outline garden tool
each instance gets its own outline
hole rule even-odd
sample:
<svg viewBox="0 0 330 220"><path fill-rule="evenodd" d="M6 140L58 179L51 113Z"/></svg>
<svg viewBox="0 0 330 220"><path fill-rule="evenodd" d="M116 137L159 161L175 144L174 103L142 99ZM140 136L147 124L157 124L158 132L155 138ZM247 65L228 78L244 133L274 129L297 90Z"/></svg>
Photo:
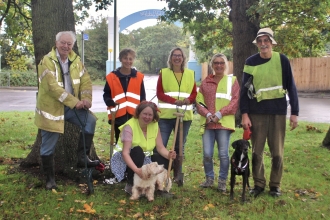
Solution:
<svg viewBox="0 0 330 220"><path fill-rule="evenodd" d="M94 167L89 167L87 166L88 160L87 162L88 157L86 155L85 158L85 168L82 173L83 177L87 177L86 178L88 189L88 194L93 194L94 192L94 190L92 178L92 174L93 170L91 169ZM86 151L85 135L84 132L86 123L88 115L88 110L86 110L86 113L85 122L83 123L78 116L78 115L75 108L74 107L74 112L81 126L81 132L84 151L85 153Z"/></svg>
<svg viewBox="0 0 330 220"><path fill-rule="evenodd" d="M113 150L116 144L114 140L115 129L114 125L115 127L115 122L116 114L119 108L119 104L116 103L116 105L114 109L110 109L111 113L111 126L110 143L110 158L109 162L111 165L111 159L113 154Z"/></svg>
<svg viewBox="0 0 330 220"><path fill-rule="evenodd" d="M185 108L182 112L181 111L179 118L180 116L180 129L179 146L179 158L178 169L177 182L178 186L183 186L183 180L184 174L182 173L183 155L183 118L186 110L187 108L187 104ZM178 113L179 113L178 107L177 109Z"/></svg>
<svg viewBox="0 0 330 220"><path fill-rule="evenodd" d="M176 116L176 121L175 125L173 141L172 147L173 148L169 149L173 151L175 147L175 143L176 141L178 128L180 117L182 114L177 112L173 114ZM169 162L167 174L167 178L165 183L165 187L167 187L171 177L170 176L170 172L172 167L172 163L173 161L171 157L169 160Z"/></svg>

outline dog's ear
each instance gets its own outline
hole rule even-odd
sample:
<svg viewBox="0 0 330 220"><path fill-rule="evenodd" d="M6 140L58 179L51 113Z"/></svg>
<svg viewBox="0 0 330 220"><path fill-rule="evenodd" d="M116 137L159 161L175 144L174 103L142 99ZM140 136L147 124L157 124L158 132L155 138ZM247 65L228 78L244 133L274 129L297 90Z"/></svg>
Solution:
<svg viewBox="0 0 330 220"><path fill-rule="evenodd" d="M143 179L147 179L150 178L152 170L151 164L147 164L142 166L142 171Z"/></svg>
<svg viewBox="0 0 330 220"><path fill-rule="evenodd" d="M233 142L232 145L232 146L235 150L238 144L238 140L237 140Z"/></svg>

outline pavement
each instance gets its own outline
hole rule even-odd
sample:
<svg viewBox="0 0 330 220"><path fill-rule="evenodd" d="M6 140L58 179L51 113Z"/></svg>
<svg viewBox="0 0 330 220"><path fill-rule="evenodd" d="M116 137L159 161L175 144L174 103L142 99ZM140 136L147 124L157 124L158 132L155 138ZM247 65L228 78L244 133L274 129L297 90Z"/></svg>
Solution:
<svg viewBox="0 0 330 220"><path fill-rule="evenodd" d="M298 120L303 121L326 123L330 123L330 113L329 109L330 105L330 91L323 92L298 92L299 102L300 108ZM34 111L36 104L36 97L37 87L0 87L0 111ZM93 101L91 111L96 112L106 112L106 107L103 100L103 86L99 85L95 85L93 88ZM150 76L145 76L144 81L147 96L147 100L152 100L157 103L157 97L155 97L156 91L157 75L152 75Z"/></svg>

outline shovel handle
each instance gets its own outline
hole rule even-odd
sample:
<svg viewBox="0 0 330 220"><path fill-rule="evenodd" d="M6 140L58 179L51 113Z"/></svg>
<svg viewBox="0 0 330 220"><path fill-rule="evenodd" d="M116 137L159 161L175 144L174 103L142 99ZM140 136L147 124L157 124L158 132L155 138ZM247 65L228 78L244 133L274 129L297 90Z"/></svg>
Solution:
<svg viewBox="0 0 330 220"><path fill-rule="evenodd" d="M173 114L177 116L176 119L174 134L172 146L173 147L169 150L173 151L175 147L175 144L177 136L178 127L180 118L179 114L182 115L181 113L175 113ZM170 173L172 165L173 160L172 159L171 157L169 160L168 170L167 173L167 177L170 178Z"/></svg>

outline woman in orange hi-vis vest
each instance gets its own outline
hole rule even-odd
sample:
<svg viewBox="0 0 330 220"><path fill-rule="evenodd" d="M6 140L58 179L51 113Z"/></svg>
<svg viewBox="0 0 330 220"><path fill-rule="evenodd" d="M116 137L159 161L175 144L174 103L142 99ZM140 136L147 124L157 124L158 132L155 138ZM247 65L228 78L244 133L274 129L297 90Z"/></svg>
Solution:
<svg viewBox="0 0 330 220"><path fill-rule="evenodd" d="M109 124L111 124L111 110L117 110L116 115L114 129L115 127L115 143L117 144L120 132L119 127L128 121L134 114L136 106L142 101L146 99L146 94L143 80L144 76L141 72L139 72L134 68L132 68L134 60L136 55L134 50L130 49L123 49L119 54L119 59L122 65L118 68L110 73L106 76L106 80L103 97L104 101L108 108L108 114Z"/></svg>

